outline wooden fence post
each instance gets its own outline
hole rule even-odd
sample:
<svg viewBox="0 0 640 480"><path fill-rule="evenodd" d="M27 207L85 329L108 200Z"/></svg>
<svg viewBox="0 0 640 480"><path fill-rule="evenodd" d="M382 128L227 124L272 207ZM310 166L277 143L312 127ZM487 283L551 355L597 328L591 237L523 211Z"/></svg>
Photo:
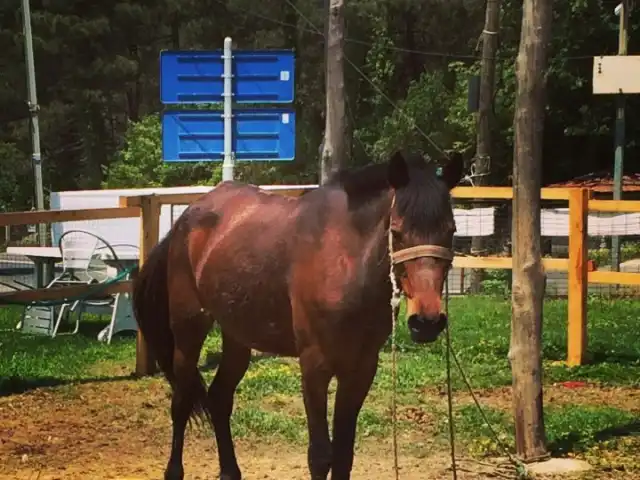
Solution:
<svg viewBox="0 0 640 480"><path fill-rule="evenodd" d="M568 344L567 365L572 366L582 365L586 361L587 343L587 304L588 282L588 204L591 192L585 188L577 188L571 190L569 194L569 255L568 278Z"/></svg>
<svg viewBox="0 0 640 480"><path fill-rule="evenodd" d="M159 242L159 228L161 208L161 203L159 198L155 195L147 195L139 197L141 217L140 244L139 266L141 268L150 251ZM138 329L136 348L136 375L140 376L151 375L156 372L156 362L148 348L142 332Z"/></svg>

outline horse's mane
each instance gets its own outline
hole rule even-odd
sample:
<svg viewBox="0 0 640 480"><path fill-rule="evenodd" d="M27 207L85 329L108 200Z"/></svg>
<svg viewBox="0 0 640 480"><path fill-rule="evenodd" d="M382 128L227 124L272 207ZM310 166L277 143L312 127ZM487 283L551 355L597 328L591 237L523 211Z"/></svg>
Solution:
<svg viewBox="0 0 640 480"><path fill-rule="evenodd" d="M396 191L396 205L398 213L404 220L407 229L428 230L441 227L444 220L448 220L451 214L451 208L449 191L445 183L438 178L435 166L430 162L425 162L422 156L414 154L405 159L409 170L409 183ZM343 189L349 198L349 206L352 211L370 203L390 188L388 178L389 162L378 164L370 164L363 167L340 170L333 174L325 185L331 187Z"/></svg>

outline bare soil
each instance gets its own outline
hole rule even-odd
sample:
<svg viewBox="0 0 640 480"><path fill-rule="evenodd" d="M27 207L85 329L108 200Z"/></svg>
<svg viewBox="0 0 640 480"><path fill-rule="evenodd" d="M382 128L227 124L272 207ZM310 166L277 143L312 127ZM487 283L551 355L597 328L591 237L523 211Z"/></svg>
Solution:
<svg viewBox="0 0 640 480"><path fill-rule="evenodd" d="M169 453L170 425L168 410L167 388L160 380L138 381L123 380L37 390L0 399L0 479L67 480L89 479L138 480L161 479ZM245 479L308 479L305 446L289 446L260 439L260 441L236 440L240 465ZM214 479L218 471L215 441L203 431L188 431L184 459L187 479ZM353 479L394 478L391 445L363 444L356 455ZM401 457L401 479L406 480L450 478L446 455L430 458ZM476 474L467 477L460 478L478 478Z"/></svg>
<svg viewBox="0 0 640 480"><path fill-rule="evenodd" d="M586 405L607 406L640 413L640 393L636 388L606 386L591 384L587 382L562 382L544 386L544 399L545 405L561 406L566 405ZM511 387L500 387L474 391L476 397L480 404L507 411L512 408L512 396ZM446 402L446 389L430 388L424 390L425 395L431 397L439 397ZM456 393L455 402L458 405L473 403L471 395L467 391Z"/></svg>
<svg viewBox="0 0 640 480"><path fill-rule="evenodd" d="M138 480L161 479L169 451L170 428L168 388L160 379L123 380L39 389L27 393L0 398L0 479L23 480L71 480L88 479ZM305 446L281 444L269 438L236 440L239 461L245 479L308 479ZM545 400L556 404L569 403L606 404L639 411L637 391L556 385L545 390ZM393 460L390 440L364 440L358 447L352 479L394 479ZM215 479L218 471L215 444L209 432L189 430L185 458L186 479ZM433 451L426 449L427 453L402 456L399 460L402 480L431 480L451 478L448 455L445 450ZM480 399L482 403L505 409L510 408L510 389L504 388L484 391ZM459 474L460 480L495 478L479 473L477 466ZM437 398L443 395L435 389L424 393ZM456 402L469 402L469 396L459 395Z"/></svg>

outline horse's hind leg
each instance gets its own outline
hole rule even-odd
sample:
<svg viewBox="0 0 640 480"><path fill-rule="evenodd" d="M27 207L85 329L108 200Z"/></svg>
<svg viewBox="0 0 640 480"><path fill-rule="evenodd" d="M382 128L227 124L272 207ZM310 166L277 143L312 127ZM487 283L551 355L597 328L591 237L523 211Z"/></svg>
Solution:
<svg viewBox="0 0 640 480"><path fill-rule="evenodd" d="M206 319L202 316L202 322L199 318L188 322L183 322L185 326L174 330L175 343L173 361L173 391L171 407L172 427L172 440L170 458L165 473L165 480L180 480L184 479L183 458L184 436L187 423L195 407L200 407L206 397L206 391L197 367L201 349L207 334Z"/></svg>
<svg viewBox="0 0 640 480"><path fill-rule="evenodd" d="M221 480L241 480L241 473L236 458L230 426L230 418L232 413L235 393L237 387L249 367L251 356L251 349L237 342L222 332L222 356L216 374L208 392L209 408L217 442Z"/></svg>

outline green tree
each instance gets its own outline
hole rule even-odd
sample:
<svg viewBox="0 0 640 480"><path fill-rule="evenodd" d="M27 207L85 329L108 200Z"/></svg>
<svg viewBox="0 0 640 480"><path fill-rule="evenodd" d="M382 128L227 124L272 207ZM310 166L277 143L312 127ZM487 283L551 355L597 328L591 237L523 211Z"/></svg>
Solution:
<svg viewBox="0 0 640 480"><path fill-rule="evenodd" d="M30 161L20 149L19 150L15 144L0 142L0 170L2 173L0 176L0 211L10 211L19 209L27 205L32 204L34 186ZM31 187L31 191L26 187Z"/></svg>
<svg viewBox="0 0 640 480"><path fill-rule="evenodd" d="M258 3L247 0L120 0L94 3L76 0L32 2L33 26L45 186L53 191L131 185L172 185L214 181L215 164L163 165L159 155L159 110L158 60L161 49L220 49L225 36L231 36L237 48L296 48L297 160L285 163L238 163L236 178L254 183L314 182L324 125L323 3L316 0L293 0L296 8L280 0L265 0ZM347 115L354 138L348 165L383 160L395 147L416 148L435 156L436 150L417 130L425 132L441 147L473 150L475 122L466 105L468 77L478 70L478 37L483 27L484 3L458 0L351 0L347 6ZM592 57L617 51L617 21L607 0L554 2L554 27L549 75L544 182L557 181L594 170L612 167L613 98L593 95L591 91ZM14 0L0 0L0 71L0 143L4 144L2 158L22 158L15 175L6 170L0 192L8 208L31 208L33 185L29 166L30 148L21 16ZM508 184L511 171L515 55L519 40L522 1L504 0L497 75L495 152L491 168L495 183ZM640 96L628 97L627 159L640 155ZM640 48L639 23L631 21L630 52Z"/></svg>
<svg viewBox="0 0 640 480"><path fill-rule="evenodd" d="M198 184L205 185L214 185L221 180L221 167L219 163L207 163L203 162L178 164L164 162L162 158L161 131L160 115L152 114L142 118L139 122L131 122L125 137L125 145L118 154L117 160L105 169L106 180L102 182L102 188L132 188L182 186Z"/></svg>

